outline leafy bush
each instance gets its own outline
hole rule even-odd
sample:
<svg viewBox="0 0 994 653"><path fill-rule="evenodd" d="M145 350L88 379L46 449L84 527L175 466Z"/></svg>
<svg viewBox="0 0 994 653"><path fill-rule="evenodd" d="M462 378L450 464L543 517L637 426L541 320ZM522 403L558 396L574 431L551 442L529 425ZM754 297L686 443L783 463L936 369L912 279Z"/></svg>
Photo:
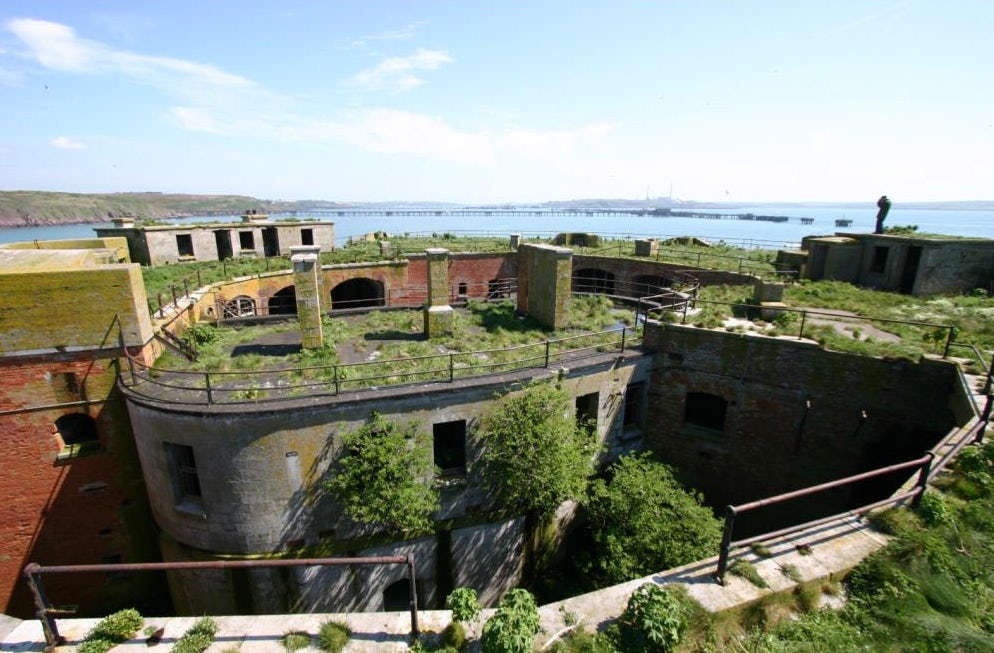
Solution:
<svg viewBox="0 0 994 653"><path fill-rule="evenodd" d="M478 599L476 590L471 588L463 587L458 587L453 590L446 599L445 607L452 612L453 619L459 622L468 622L473 621L479 616L481 608Z"/></svg>
<svg viewBox="0 0 994 653"><path fill-rule="evenodd" d="M143 624L143 619L140 613L134 609L125 609L107 616L99 622L92 630L88 632L83 641L77 650L81 653L103 653L118 644L132 638L136 634Z"/></svg>
<svg viewBox="0 0 994 653"><path fill-rule="evenodd" d="M358 522L379 525L392 532L405 534L426 532L433 526L432 515L438 508L438 490L421 479L433 470L431 444L414 423L402 426L373 411L366 425L342 435L343 452L339 459L335 475L325 485L343 506L349 517Z"/></svg>
<svg viewBox="0 0 994 653"><path fill-rule="evenodd" d="M583 494L591 467L592 442L588 441L585 431L577 428L572 397L566 390L547 381L531 386L522 393L503 397L494 410L484 418L482 428L485 447L482 457L485 485L497 495L503 510L511 515L532 512L540 516L551 516L562 502L579 497Z"/></svg>
<svg viewBox="0 0 994 653"><path fill-rule="evenodd" d="M482 653L531 653L533 646L533 639L539 629L539 617L534 597L524 589L512 589L502 599L495 613L484 625L481 641Z"/></svg>
<svg viewBox="0 0 994 653"><path fill-rule="evenodd" d="M608 469L609 480L597 479L592 482L585 502L596 550L591 571L610 585L653 573L712 555L717 549L721 535L721 522L714 517L710 509L702 505L700 495L681 486L670 467L655 461L647 453L623 456Z"/></svg>
<svg viewBox="0 0 994 653"><path fill-rule="evenodd" d="M217 624L215 620L209 617L202 617L195 622L193 626L184 633L172 648L173 653L202 653L213 643L217 628Z"/></svg>
<svg viewBox="0 0 994 653"><path fill-rule="evenodd" d="M674 590L667 589L652 583L645 583L635 590L618 622L619 647L624 651L668 652L673 651L680 642L687 627L687 617L684 603Z"/></svg>
<svg viewBox="0 0 994 653"><path fill-rule="evenodd" d="M338 653L343 650L351 636L351 630L344 622L333 621L329 620L322 623L319 628L318 633L318 645L321 650L330 653Z"/></svg>

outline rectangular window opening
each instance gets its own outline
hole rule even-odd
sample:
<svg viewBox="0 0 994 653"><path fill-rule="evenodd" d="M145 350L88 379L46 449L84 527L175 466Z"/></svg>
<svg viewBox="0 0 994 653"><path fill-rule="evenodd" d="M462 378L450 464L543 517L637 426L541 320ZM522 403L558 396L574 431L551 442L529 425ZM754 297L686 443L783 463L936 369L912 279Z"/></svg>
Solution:
<svg viewBox="0 0 994 653"><path fill-rule="evenodd" d="M575 402L575 414L577 425L591 431L595 431L598 423L599 405L599 392L595 392L577 396Z"/></svg>
<svg viewBox="0 0 994 653"><path fill-rule="evenodd" d="M883 246L876 246L874 249L871 271L875 273L882 273L885 271L890 247Z"/></svg>
<svg viewBox="0 0 994 653"><path fill-rule="evenodd" d="M180 506L200 507L202 496L193 448L187 445L168 443L165 444L174 490L175 503Z"/></svg>
<svg viewBox="0 0 994 653"><path fill-rule="evenodd" d="M623 421L624 428L642 428L643 401L645 385L642 381L628 385L625 391Z"/></svg>
<svg viewBox="0 0 994 653"><path fill-rule="evenodd" d="M433 425L433 449L435 466L438 467L442 476L459 475L466 473L466 419L446 422L437 423Z"/></svg>
<svg viewBox="0 0 994 653"><path fill-rule="evenodd" d="M309 246L313 246L314 242L313 229L308 228L306 229L301 229L301 241L302 245Z"/></svg>
<svg viewBox="0 0 994 653"><path fill-rule="evenodd" d="M239 231L239 241L240 249L245 250L255 250L254 237L254 233L251 231Z"/></svg>
<svg viewBox="0 0 994 653"><path fill-rule="evenodd" d="M188 234L177 234L176 239L179 257L194 257L194 251L192 235Z"/></svg>

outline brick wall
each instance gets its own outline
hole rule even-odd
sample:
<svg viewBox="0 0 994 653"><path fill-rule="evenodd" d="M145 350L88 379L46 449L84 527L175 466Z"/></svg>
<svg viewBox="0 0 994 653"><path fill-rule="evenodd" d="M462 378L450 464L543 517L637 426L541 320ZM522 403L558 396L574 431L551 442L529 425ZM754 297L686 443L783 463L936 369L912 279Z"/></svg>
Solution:
<svg viewBox="0 0 994 653"><path fill-rule="evenodd" d="M114 385L115 371L109 358L91 359L81 356L60 355L19 359L0 358L0 411L16 411L41 406L85 400L94 402L87 406L34 410L0 416L0 449L3 453L4 474L0 476L0 491L5 499L0 505L0 611L27 619L35 611L20 572L29 561L44 565L91 564L107 561L147 561L159 559L145 494L125 406ZM151 605L162 592L161 578L150 575L108 579L102 574L46 576L45 588L54 604L78 604L82 615L97 615L127 605ZM71 459L59 460L64 444L55 427L56 419L68 413L85 413L95 420L100 449Z"/></svg>

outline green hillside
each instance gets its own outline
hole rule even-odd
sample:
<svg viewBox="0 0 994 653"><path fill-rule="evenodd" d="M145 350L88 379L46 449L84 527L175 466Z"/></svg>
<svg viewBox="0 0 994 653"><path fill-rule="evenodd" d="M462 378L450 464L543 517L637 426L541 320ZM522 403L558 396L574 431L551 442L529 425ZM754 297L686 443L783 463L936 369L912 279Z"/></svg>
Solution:
<svg viewBox="0 0 994 653"><path fill-rule="evenodd" d="M249 209L265 212L304 210L321 206L326 209L339 204L332 202L275 202L239 195L198 195L151 193L82 194L33 191L0 191L0 227L5 227L106 222L112 217L129 215L156 219L198 215L238 215Z"/></svg>

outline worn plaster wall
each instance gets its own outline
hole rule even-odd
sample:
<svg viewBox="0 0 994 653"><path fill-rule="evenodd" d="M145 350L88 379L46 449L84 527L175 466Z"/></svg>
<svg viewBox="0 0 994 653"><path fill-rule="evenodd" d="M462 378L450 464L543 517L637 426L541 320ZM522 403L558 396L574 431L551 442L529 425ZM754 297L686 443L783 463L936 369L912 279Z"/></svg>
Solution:
<svg viewBox="0 0 994 653"><path fill-rule="evenodd" d="M190 407L153 405L133 396L128 404L156 522L174 544L170 549L185 558L197 550L209 554L261 554L360 540L374 533L348 520L322 486L339 452L340 434L360 426L374 409L393 421L415 422L430 435L433 423L466 421L466 476L445 481L438 519L461 532L452 532L450 555L456 565L444 573L481 583L480 589L499 593L517 582L519 548L470 550L465 544L476 535L462 529L488 525L486 515L496 507L484 488L477 463L483 444L478 431L479 419L495 405L495 392L506 387L507 379L493 379L440 387L400 388L385 392L362 393L317 405L307 402L275 407L241 407L236 411L204 411ZM598 431L610 452L639 435L640 424L621 424L626 388L637 380L646 381L651 358L633 354L621 360L609 356L560 373L563 382L576 396L596 393ZM166 448L174 444L192 447L203 497L197 504L182 501L175 491L175 477ZM195 590L179 588L174 591L192 611L224 611L233 598L215 596L220 590L212 585ZM268 595L261 589L252 589L257 604L270 607L273 601L284 600L283 609L294 608L297 598L310 596L308 588L291 586L284 592ZM434 596L432 588L440 582L449 587L450 579L433 579L433 566L424 567L426 599ZM549 373L532 371L517 377L519 382ZM432 554L418 555L420 565L434 565ZM518 531L512 529L499 537L502 545ZM338 572L328 571L319 573L333 579ZM366 592L382 593L382 588L367 587ZM182 582L200 582L188 574ZM343 599L330 593L328 601Z"/></svg>
<svg viewBox="0 0 994 653"><path fill-rule="evenodd" d="M4 291L0 296L0 354L65 351L96 347L112 347L118 344L119 328L114 316L120 316L120 327L129 346L141 346L151 338L151 326L140 268L133 264L116 264L64 270L3 269L1 275Z"/></svg>
<svg viewBox="0 0 994 653"><path fill-rule="evenodd" d="M923 251L918 273L913 291L914 295L927 295L968 291L977 288L991 290L994 283L994 241L954 241L926 247Z"/></svg>
<svg viewBox="0 0 994 653"><path fill-rule="evenodd" d="M964 416L962 390L954 364L939 360L889 360L825 351L813 343L651 323L645 339L657 352L650 393L646 445L690 477L712 505L722 506L756 499L919 457ZM701 393L727 402L726 416L720 428L688 413L692 393ZM836 507L872 496L881 486L870 483L851 491L832 491L826 501ZM786 508L795 520L804 510L793 505Z"/></svg>

